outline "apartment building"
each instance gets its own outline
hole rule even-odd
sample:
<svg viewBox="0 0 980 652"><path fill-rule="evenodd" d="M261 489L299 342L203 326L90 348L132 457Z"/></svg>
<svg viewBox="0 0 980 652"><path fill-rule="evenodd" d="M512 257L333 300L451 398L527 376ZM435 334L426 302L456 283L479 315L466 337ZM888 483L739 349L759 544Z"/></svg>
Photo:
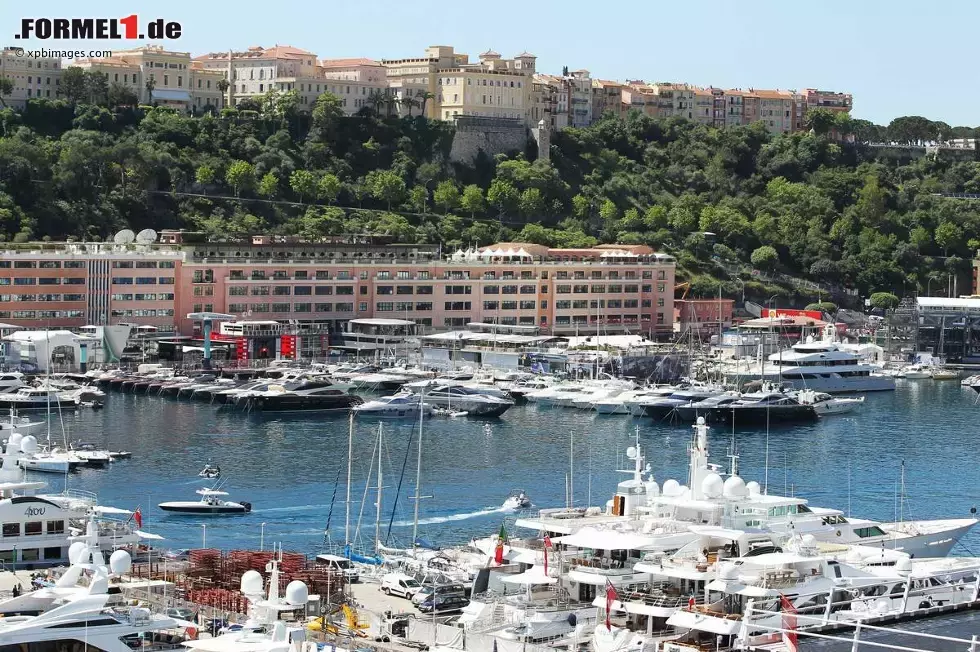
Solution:
<svg viewBox="0 0 980 652"><path fill-rule="evenodd" d="M161 330L174 330L178 302L176 280L184 255L177 247L160 247L124 246L100 243L64 244L38 243L22 245L9 245L0 255L0 321L28 328L77 328L82 326L127 323L154 326Z"/></svg>
<svg viewBox="0 0 980 652"><path fill-rule="evenodd" d="M470 63L468 55L455 52L452 46L430 46L423 57L381 61L387 70L387 81L392 93L400 100L412 98L421 106L424 97L424 114L431 119L453 120L461 116L474 116L518 120L529 125L532 119L532 90L536 57L525 51L512 59L506 59L492 49L479 55L478 62ZM400 113L412 111L415 107L399 104Z"/></svg>
<svg viewBox="0 0 980 652"><path fill-rule="evenodd" d="M606 245L585 249L554 249L526 243L502 243L465 255L441 256L438 245L388 245L344 242L311 244L292 238L257 236L247 243L187 243L164 232L160 244L135 249L133 245L83 244L11 246L0 258L0 320L21 326L75 328L89 324L137 323L190 335L200 334L200 324L186 318L187 313L209 311L234 314L249 320L275 320L314 335L338 332L351 318L410 318L428 329L443 330L478 322L536 326L550 332L571 333L578 329L600 326L607 332L671 333L673 320L674 258L639 245Z"/></svg>
<svg viewBox="0 0 980 652"><path fill-rule="evenodd" d="M20 49L4 48L0 52L0 76L10 79L13 84L13 92L3 98L7 106L14 108L24 108L28 99L35 98L56 99L63 69L60 58L38 58L30 57Z"/></svg>
<svg viewBox="0 0 980 652"><path fill-rule="evenodd" d="M184 111L202 111L210 107L216 109L224 108L225 102L219 87L219 81L224 78L223 74L194 65L189 53L166 50L161 46L146 45L133 49L113 52L111 57L95 59L81 58L70 64L88 71L96 71L107 75L110 84L117 83L128 87L136 93L140 103L168 106Z"/></svg>
<svg viewBox="0 0 980 652"><path fill-rule="evenodd" d="M596 79L592 79L592 113L593 121L600 120L608 111L618 117L623 117L623 97L624 85L618 82Z"/></svg>
<svg viewBox="0 0 980 652"><path fill-rule="evenodd" d="M318 61L314 53L291 46L279 45L272 48L253 46L244 51L215 52L195 57L195 64L204 70L221 72L222 76L230 81L229 96L231 104L236 104L244 98L260 99L270 91L297 91L300 101L300 110L311 111L317 99L323 92L330 92L339 98L346 114L352 114L370 104L369 99L373 94L386 91L387 83L379 65L367 59L345 59Z"/></svg>

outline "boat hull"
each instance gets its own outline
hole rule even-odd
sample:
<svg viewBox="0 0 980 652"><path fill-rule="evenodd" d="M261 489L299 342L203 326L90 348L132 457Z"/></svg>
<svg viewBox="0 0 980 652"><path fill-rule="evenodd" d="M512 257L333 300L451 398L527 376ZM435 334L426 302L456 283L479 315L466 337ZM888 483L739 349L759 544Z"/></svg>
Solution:
<svg viewBox="0 0 980 652"><path fill-rule="evenodd" d="M246 409L264 412L346 412L363 402L361 398L355 395L331 396L328 401L322 397L294 395L284 395L280 396L259 396L249 398L246 403Z"/></svg>
<svg viewBox="0 0 980 652"><path fill-rule="evenodd" d="M818 415L812 406L804 405L792 405L790 406L761 406L722 407L702 409L691 406L678 407L673 410L676 419L685 422L694 422L699 417L704 417L707 423L740 426L762 426L776 424L803 423L815 421Z"/></svg>
<svg viewBox="0 0 980 652"><path fill-rule="evenodd" d="M157 506L163 511L180 514L201 515L226 515L245 514L251 511L250 506L245 504L237 505L204 505L169 503L162 503Z"/></svg>

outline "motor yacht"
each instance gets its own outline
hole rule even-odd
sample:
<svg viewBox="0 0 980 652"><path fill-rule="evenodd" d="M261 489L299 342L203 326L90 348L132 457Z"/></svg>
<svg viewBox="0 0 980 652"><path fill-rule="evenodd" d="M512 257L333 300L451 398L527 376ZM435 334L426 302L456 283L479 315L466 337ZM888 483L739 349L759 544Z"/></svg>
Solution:
<svg viewBox="0 0 980 652"><path fill-rule="evenodd" d="M409 393L400 393L394 395L375 399L356 406L352 409L355 414L362 416L393 418L417 418L420 412L425 416L432 415L432 406L423 402L422 396Z"/></svg>
<svg viewBox="0 0 980 652"><path fill-rule="evenodd" d="M81 400L70 394L56 389L25 386L20 388L13 392L0 394L0 411L5 411L12 408L21 411L31 411L52 409L71 410L77 409Z"/></svg>
<svg viewBox="0 0 980 652"><path fill-rule="evenodd" d="M24 379L24 373L13 371L8 372L0 372L0 394L16 392L20 388L27 386L27 384Z"/></svg>
<svg viewBox="0 0 980 652"><path fill-rule="evenodd" d="M902 369L902 377L909 380L928 379L932 377L932 373L929 365L917 364L913 364L907 366Z"/></svg>
<svg viewBox="0 0 980 652"><path fill-rule="evenodd" d="M48 446L38 447L36 440L33 436L28 436L23 439L24 455L17 460L17 465L23 469L29 471L64 474L73 471L84 463L74 452Z"/></svg>
<svg viewBox="0 0 980 652"><path fill-rule="evenodd" d="M819 341L808 335L806 340L793 345L791 349L769 355L764 369L757 370L762 380L777 380L781 383L787 383L798 389L810 389L818 392L833 393L888 391L895 389L894 378L877 374L879 367L865 363L860 356L833 340L832 324Z"/></svg>
<svg viewBox="0 0 980 652"><path fill-rule="evenodd" d="M80 461L81 465L90 466L106 466L113 460L112 455L108 450L97 449L94 445L89 443L78 442L69 446L69 451L73 453Z"/></svg>
<svg viewBox="0 0 980 652"><path fill-rule="evenodd" d="M678 420L692 422L703 416L708 424L727 424L735 426L764 426L768 425L809 422L817 419L817 413L813 404L803 404L791 396L781 392L767 392L759 396L734 396L729 394L717 397L711 405L705 401L674 407L674 415Z"/></svg>
<svg viewBox="0 0 980 652"><path fill-rule="evenodd" d="M812 405L818 416L825 416L849 413L862 406L865 401L865 397L836 397L830 394L808 390L803 390L795 394L795 398L803 405Z"/></svg>
<svg viewBox="0 0 980 652"><path fill-rule="evenodd" d="M654 399L640 404L644 415L652 418L656 421L672 421L677 420L675 408L698 402L725 392L724 388L709 386L696 386L682 389L677 389L664 398Z"/></svg>
<svg viewBox="0 0 980 652"><path fill-rule="evenodd" d="M328 382L307 381L286 386L272 384L267 391L240 396L237 403L247 411L274 412L346 412L364 402L362 398L335 388Z"/></svg>
<svg viewBox="0 0 980 652"><path fill-rule="evenodd" d="M498 417L514 405L513 399L501 397L486 393L482 389L461 385L450 385L436 385L425 389L423 395L425 402L431 405L459 411L465 411L468 416L485 417Z"/></svg>
<svg viewBox="0 0 980 652"><path fill-rule="evenodd" d="M223 497L229 495L228 492L207 488L203 488L196 491L202 498L197 501L173 501L161 503L157 506L164 511L183 514L202 515L220 515L243 514L251 512L251 504L247 502L236 502L224 500Z"/></svg>

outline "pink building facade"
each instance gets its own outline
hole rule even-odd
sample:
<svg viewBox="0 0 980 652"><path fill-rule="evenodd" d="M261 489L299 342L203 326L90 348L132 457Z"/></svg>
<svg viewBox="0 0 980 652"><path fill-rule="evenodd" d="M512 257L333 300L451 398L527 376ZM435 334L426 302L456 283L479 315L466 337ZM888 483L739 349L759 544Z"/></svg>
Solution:
<svg viewBox="0 0 980 652"><path fill-rule="evenodd" d="M132 245L43 245L51 249L14 249L0 254L0 321L30 328L59 327L124 323L144 324L186 335L200 335L200 324L186 318L187 313L207 311L232 314L243 320L273 320L316 333L340 332L348 320L359 318L395 318L415 321L428 332L460 328L471 322L534 326L546 333L569 334L600 328L607 333L624 332L669 335L673 327L674 259L639 245L606 245L589 249L554 249L526 243L501 243L478 251L447 253L435 245L392 245L344 242L311 244L282 238L256 237L252 243L186 243L170 235L171 243L134 250Z"/></svg>

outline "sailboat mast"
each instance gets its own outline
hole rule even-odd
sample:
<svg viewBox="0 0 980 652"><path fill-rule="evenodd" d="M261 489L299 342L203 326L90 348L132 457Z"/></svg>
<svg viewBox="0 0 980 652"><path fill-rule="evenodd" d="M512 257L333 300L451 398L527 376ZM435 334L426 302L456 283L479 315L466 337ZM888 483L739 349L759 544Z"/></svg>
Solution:
<svg viewBox="0 0 980 652"><path fill-rule="evenodd" d="M351 494L352 468L352 449L354 418L354 414L351 410L349 417L348 451L347 468L346 506L345 523L345 546L349 545L351 541L350 536Z"/></svg>
<svg viewBox="0 0 980 652"><path fill-rule="evenodd" d="M574 479L574 436L573 432L570 432L570 463L569 486L569 507L574 507L574 489L573 485Z"/></svg>
<svg viewBox="0 0 980 652"><path fill-rule="evenodd" d="M383 474L382 461L383 439L383 425L379 423L378 440L378 463L377 486L376 518L375 537L375 551L379 553L380 539L380 525L382 502Z"/></svg>
<svg viewBox="0 0 980 652"><path fill-rule="evenodd" d="M421 488L420 484L422 457L422 444L424 409L424 387L419 396L419 429L417 459L417 465L414 507L412 546L414 548L418 539L419 509L419 502L421 499Z"/></svg>

